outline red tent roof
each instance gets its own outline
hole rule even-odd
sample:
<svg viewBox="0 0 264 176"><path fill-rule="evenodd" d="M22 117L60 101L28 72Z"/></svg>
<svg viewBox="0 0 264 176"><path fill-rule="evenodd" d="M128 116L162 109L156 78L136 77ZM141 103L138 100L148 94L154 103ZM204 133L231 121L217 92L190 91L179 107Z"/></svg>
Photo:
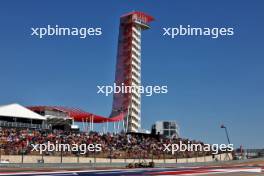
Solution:
<svg viewBox="0 0 264 176"><path fill-rule="evenodd" d="M80 122L85 121L91 121L89 120L93 118L93 122L95 123L114 122L123 120L125 116L125 113L121 113L114 117L112 117L110 118L97 115L87 112L77 108L73 108L60 106L31 106L27 108L33 111L43 111L48 109L49 110L55 110L60 111L65 113L76 121Z"/></svg>

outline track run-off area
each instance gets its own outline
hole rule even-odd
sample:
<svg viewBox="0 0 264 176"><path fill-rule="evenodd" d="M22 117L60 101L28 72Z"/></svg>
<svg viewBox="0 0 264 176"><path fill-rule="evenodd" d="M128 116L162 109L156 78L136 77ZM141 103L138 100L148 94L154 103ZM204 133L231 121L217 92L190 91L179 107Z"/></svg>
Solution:
<svg viewBox="0 0 264 176"><path fill-rule="evenodd" d="M145 175L203 175L213 175L236 176L264 176L264 161L260 161L256 162L250 162L235 164L223 164L223 163L210 166L204 166L188 167L180 166L182 167L159 168L137 168L127 169L121 168L115 169L107 168L101 169L103 168L97 169L89 169L81 168L83 169L65 168L37 168L33 169L27 168L0 168L0 175L16 175L45 176L52 176L50 175L59 176L65 176L78 175L83 176L88 175L86 176L101 175L99 176L126 175L136 176Z"/></svg>

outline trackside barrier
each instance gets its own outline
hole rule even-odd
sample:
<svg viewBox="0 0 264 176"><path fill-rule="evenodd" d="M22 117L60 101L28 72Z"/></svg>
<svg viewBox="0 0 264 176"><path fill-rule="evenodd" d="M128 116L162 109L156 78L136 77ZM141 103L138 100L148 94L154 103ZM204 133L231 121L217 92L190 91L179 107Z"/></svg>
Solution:
<svg viewBox="0 0 264 176"><path fill-rule="evenodd" d="M106 163L110 164L121 163L127 164L128 163L149 162L153 162L157 164L173 164L178 163L176 164L183 163L201 163L217 161L225 161L232 160L232 155L230 152L229 154L225 153L223 154L215 155L214 157L212 156L208 156L189 158L184 158L168 159L164 158L160 159L144 159L140 158L134 159L123 158L125 159L103 158L90 157L72 156L50 156L28 155L1 155L1 161L6 161L10 163L36 163L40 164L61 163L74 163L81 164L85 163L91 165L101 163Z"/></svg>
<svg viewBox="0 0 264 176"><path fill-rule="evenodd" d="M74 169L81 168L87 168L85 169L94 168L124 168L127 164L123 162L123 163L73 163L25 163L20 163L0 164L0 168L76 168ZM216 161L208 162L188 163L177 163L179 164L173 163L160 163L156 164L155 162L155 167L167 168L174 167L191 167L206 166L210 166L222 164L239 164L248 162L251 163L251 162L264 161L264 158L259 158L257 159L238 160L226 161Z"/></svg>

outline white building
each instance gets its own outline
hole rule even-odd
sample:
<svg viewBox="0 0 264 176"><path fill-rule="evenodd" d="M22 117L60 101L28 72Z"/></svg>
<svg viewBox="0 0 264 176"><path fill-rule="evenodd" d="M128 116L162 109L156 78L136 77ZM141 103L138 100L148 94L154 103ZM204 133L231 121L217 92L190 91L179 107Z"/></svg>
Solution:
<svg viewBox="0 0 264 176"><path fill-rule="evenodd" d="M38 114L21 105L15 103L13 104L4 105L0 106L0 127L4 127L21 128L27 128L42 129L46 129L48 128L45 117Z"/></svg>
<svg viewBox="0 0 264 176"><path fill-rule="evenodd" d="M165 135L163 136L170 137L174 137L179 138L179 127L177 123L175 122L177 121L158 121L152 126L152 130L154 130L156 134Z"/></svg>

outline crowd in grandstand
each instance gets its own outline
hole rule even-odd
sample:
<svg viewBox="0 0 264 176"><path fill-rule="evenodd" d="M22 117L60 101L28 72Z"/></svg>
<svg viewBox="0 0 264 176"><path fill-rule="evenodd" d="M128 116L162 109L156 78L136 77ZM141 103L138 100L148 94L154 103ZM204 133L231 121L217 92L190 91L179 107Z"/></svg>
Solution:
<svg viewBox="0 0 264 176"><path fill-rule="evenodd" d="M163 144L170 143L178 143L181 141L184 143L199 143L204 144L196 141L189 141L188 139L174 138L166 138L162 136L158 135L132 134L119 133L115 134L111 133L103 134L95 132L86 133L84 132L67 132L60 130L45 131L25 129L0 128L0 140L1 154L12 155L24 154L26 155L30 154L35 155L40 154L32 151L32 144L41 144L49 142L53 143L57 142L71 144L89 144L94 143L102 145L102 152L87 152L84 156L90 156L114 158L158 158L162 159L164 157L168 158L172 158L193 157L209 155L212 153L208 152L178 152L174 155L172 155L163 151ZM62 152L63 156L79 155L79 152ZM52 152L47 151L42 155L60 155L60 153L54 151Z"/></svg>

